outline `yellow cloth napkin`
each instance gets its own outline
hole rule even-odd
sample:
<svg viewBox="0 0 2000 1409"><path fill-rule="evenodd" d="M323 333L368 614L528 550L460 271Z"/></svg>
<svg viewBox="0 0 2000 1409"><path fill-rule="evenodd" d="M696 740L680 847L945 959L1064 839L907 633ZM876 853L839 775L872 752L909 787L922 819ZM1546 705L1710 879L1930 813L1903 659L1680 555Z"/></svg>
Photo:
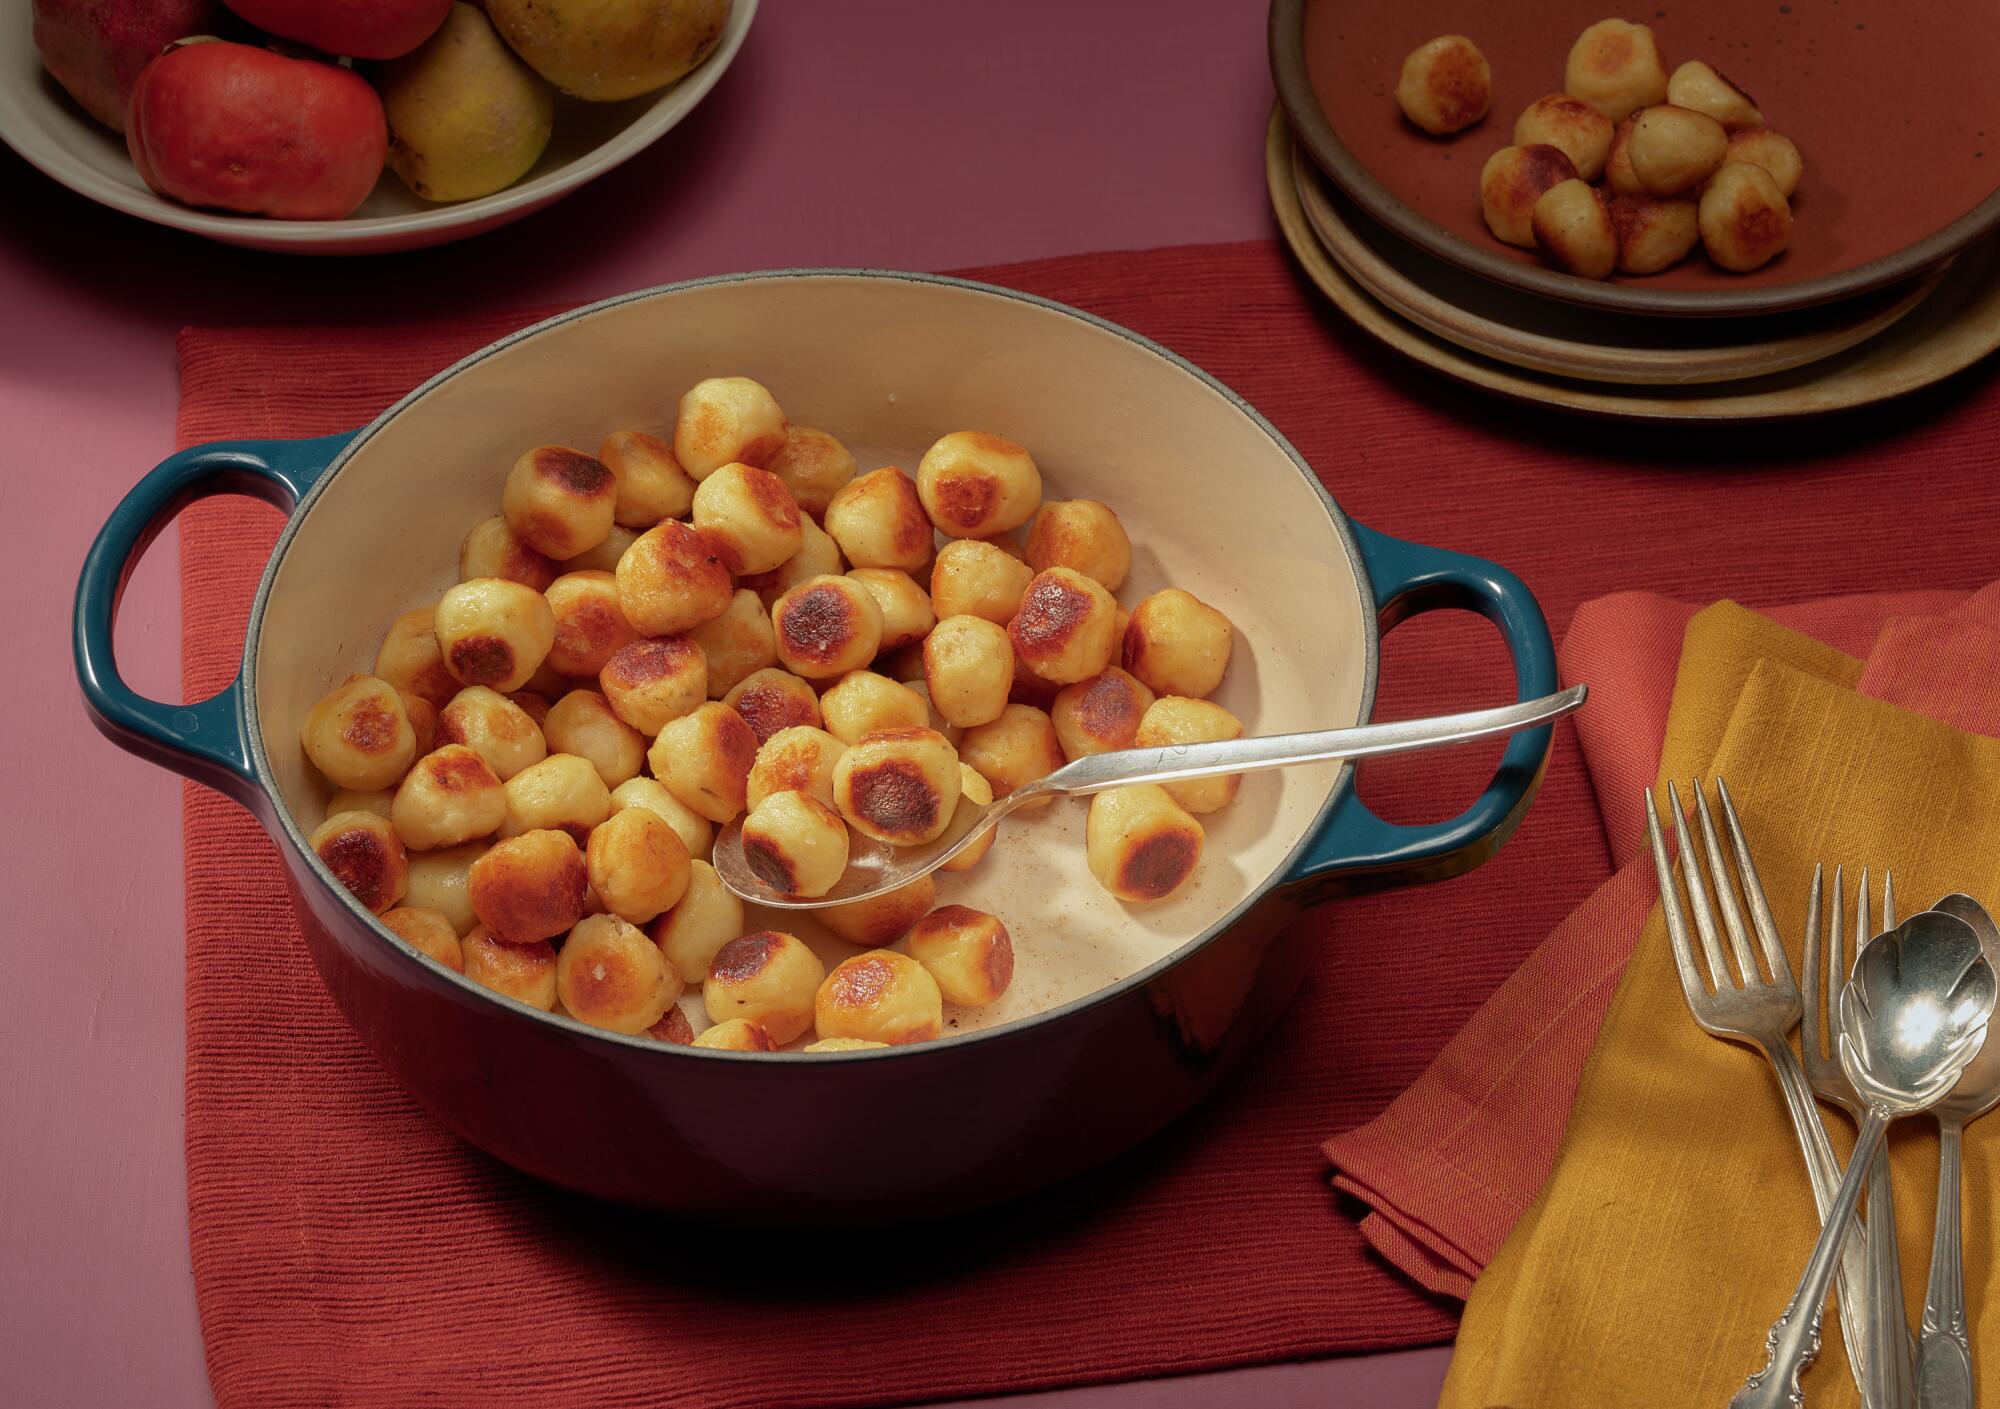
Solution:
<svg viewBox="0 0 2000 1409"><path fill-rule="evenodd" d="M1691 1019L1674 973L1662 916L1655 904L1586 1067L1554 1175L1472 1290L1440 1409L1652 1409L1722 1406L1763 1358L1765 1331L1787 1301L1819 1230L1801 1156L1767 1060L1753 1049L1705 1035ZM1893 867L1901 914L1926 906L1948 890L1965 890L1991 905L2000 897L2000 739L1973 736L1853 692L1864 664L1727 602L1699 614L1687 630L1660 778L1724 777L1735 800L1795 971L1799 973L1805 906L1813 864ZM1981 1389L2000 1394L2000 1297L1989 1284L2000 1195L2000 1115L1967 1129L1964 1167L1966 1295ZM1937 1146L1934 1123L1920 1118L1893 1126L1891 1144L1904 1280L1913 1326L1924 1296L1935 1207ZM1809 1403L1830 1408L1857 1404L1830 1299L1821 1354L1804 1381ZM1854 1131L1841 1113L1825 1114L1843 1165Z"/></svg>

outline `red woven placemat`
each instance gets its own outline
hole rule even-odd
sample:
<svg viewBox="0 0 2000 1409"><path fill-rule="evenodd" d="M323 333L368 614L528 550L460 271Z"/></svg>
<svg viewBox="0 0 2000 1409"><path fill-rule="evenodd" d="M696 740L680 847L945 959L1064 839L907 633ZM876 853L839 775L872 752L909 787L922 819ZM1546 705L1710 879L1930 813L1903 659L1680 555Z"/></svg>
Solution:
<svg viewBox="0 0 2000 1409"><path fill-rule="evenodd" d="M1341 903L1306 918L1328 950L1272 1042L1229 1089L1162 1139L1091 1179L965 1225L888 1237L866 1262L809 1233L752 1245L593 1205L535 1185L443 1134L390 1082L340 1023L291 928L274 851L241 811L195 788L187 794L188 1150L192 1255L210 1372L221 1403L762 1406L891 1403L1169 1373L1449 1338L1454 1310L1413 1290L1369 1251L1328 1186L1319 1142L1378 1113L1533 945L1611 870L1592 797L1566 726L1536 811L1495 863L1444 886ZM1970 587L2000 574L2000 476L1993 475L2000 397L1983 371L1868 415L1787 429L1641 430L1515 409L1391 361L1321 304L1270 242L1071 257L973 273L1107 315L1184 353L1252 400L1301 448L1351 514L1387 532L1492 556L1526 576L1559 630L1579 601L1622 586L1759 603L1898 586ZM182 339L181 441L324 433L360 424L430 372L527 320L525 316L367 330L189 331ZM262 505L212 500L183 519L184 676L191 698L219 688L235 670L250 596L279 521ZM1389 638L1381 714L1492 703L1510 689L1499 651L1484 624L1425 618ZM1446 814L1471 797L1494 754L1464 750L1369 772L1363 792L1399 821Z"/></svg>

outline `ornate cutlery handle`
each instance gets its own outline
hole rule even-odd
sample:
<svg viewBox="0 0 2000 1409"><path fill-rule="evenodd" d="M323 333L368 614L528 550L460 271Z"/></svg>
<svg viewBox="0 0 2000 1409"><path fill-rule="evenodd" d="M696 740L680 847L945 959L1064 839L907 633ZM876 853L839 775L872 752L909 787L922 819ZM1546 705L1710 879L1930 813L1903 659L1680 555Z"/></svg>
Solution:
<svg viewBox="0 0 2000 1409"><path fill-rule="evenodd" d="M1924 1409L1970 1409L1974 1401L1971 1352L1964 1308L1960 1192L1962 1121L1940 1120L1940 1163L1936 1221L1919 1356L1919 1401Z"/></svg>

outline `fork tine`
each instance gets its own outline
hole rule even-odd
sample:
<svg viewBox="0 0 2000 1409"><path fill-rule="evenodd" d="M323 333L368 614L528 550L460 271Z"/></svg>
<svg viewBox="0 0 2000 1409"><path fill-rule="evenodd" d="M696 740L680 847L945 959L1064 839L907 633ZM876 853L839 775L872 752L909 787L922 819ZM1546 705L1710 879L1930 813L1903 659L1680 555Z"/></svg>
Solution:
<svg viewBox="0 0 2000 1409"><path fill-rule="evenodd" d="M1854 947L1854 960L1858 961L1860 950L1875 936L1875 930L1871 927L1870 912L1870 894L1871 882L1869 869L1864 866L1860 879L1856 903Z"/></svg>
<svg viewBox="0 0 2000 1409"><path fill-rule="evenodd" d="M1892 871L1885 869L1882 903L1882 924L1885 931L1894 929L1896 925L1896 910Z"/></svg>
<svg viewBox="0 0 2000 1409"><path fill-rule="evenodd" d="M1816 864L1809 895L1803 951L1803 971L1801 1044L1808 1063L1825 1057L1826 1048L1822 1040L1821 1009L1822 1005L1821 924L1823 867Z"/></svg>
<svg viewBox="0 0 2000 1409"><path fill-rule="evenodd" d="M1744 917L1736 895L1736 888L1723 857L1704 790L1698 778L1690 782L1696 801L1697 818L1707 857L1712 891L1721 913L1739 969L1743 986L1759 986L1763 981L1750 947Z"/></svg>
<svg viewBox="0 0 2000 1409"><path fill-rule="evenodd" d="M1687 828L1681 802L1674 784L1670 780L1668 787L1674 829L1681 860L1681 872L1689 894L1690 908L1715 987L1717 992L1737 985L1724 960L1699 858Z"/></svg>
<svg viewBox="0 0 2000 1409"><path fill-rule="evenodd" d="M1724 780L1718 775L1715 782L1744 894L1766 963L1774 981L1788 987L1795 981L1764 890Z"/></svg>
<svg viewBox="0 0 2000 1409"><path fill-rule="evenodd" d="M1649 789L1646 795L1647 830L1659 885L1661 902L1675 964L1687 1000L1692 1008L1707 996L1708 990L1694 962L1688 929L1679 902L1652 795Z"/></svg>

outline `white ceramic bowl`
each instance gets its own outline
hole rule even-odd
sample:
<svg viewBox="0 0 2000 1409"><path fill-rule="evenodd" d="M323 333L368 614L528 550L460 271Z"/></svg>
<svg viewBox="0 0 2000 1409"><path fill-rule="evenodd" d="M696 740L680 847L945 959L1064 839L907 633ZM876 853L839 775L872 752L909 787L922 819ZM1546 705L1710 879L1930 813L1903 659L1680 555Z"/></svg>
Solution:
<svg viewBox="0 0 2000 1409"><path fill-rule="evenodd" d="M711 90L739 51L757 11L758 0L736 0L719 46L698 68L674 85L624 102L595 105L559 97L553 138L536 167L516 185L480 199L441 205L421 201L389 170L355 215L337 221L284 221L195 209L167 200L148 189L130 160L123 136L94 122L42 68L32 36L32 12L28 0L14 0L0 20L0 139L45 174L89 199L147 220L244 247L305 254L350 254L390 252L446 243L504 225L539 210L637 154L680 122Z"/></svg>

